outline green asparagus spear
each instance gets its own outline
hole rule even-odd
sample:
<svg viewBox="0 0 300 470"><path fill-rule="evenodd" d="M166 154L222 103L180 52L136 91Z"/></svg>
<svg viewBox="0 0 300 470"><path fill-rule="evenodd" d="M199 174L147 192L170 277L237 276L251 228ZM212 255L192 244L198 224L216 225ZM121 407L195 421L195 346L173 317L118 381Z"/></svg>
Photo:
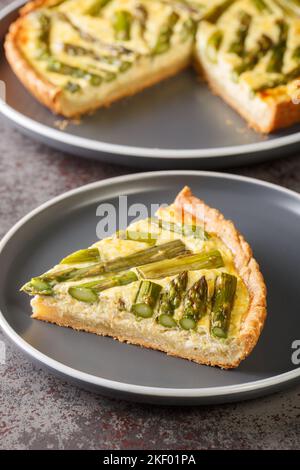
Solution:
<svg viewBox="0 0 300 470"><path fill-rule="evenodd" d="M148 12L146 8L143 4L138 4L135 8L135 17L138 21L140 26L141 35L144 39L146 30L148 17Z"/></svg>
<svg viewBox="0 0 300 470"><path fill-rule="evenodd" d="M214 294L212 301L212 309L210 319L210 327L211 335L220 338L227 338L230 324L231 314L234 302L237 283L237 278L234 276L227 273L223 273L216 277Z"/></svg>
<svg viewBox="0 0 300 470"><path fill-rule="evenodd" d="M64 43L63 49L68 55L75 56L82 56L89 57L93 60L99 62L100 66L107 65L111 65L115 67L119 72L123 72L128 69L131 63L127 61L123 61L121 57L114 56L108 55L100 55L96 53L93 49L86 48L68 43ZM117 75L114 73L101 68L99 72L104 81L110 81L115 79Z"/></svg>
<svg viewBox="0 0 300 470"><path fill-rule="evenodd" d="M273 78L269 78L263 83L262 83L255 87L252 87L251 91L255 96L255 93L261 92L286 84L288 81L288 76L280 75L276 76L278 77Z"/></svg>
<svg viewBox="0 0 300 470"><path fill-rule="evenodd" d="M97 302L99 298L97 292L90 288L81 287L77 286L73 286L75 287L70 287L68 291L70 296L76 300L87 303L93 303Z"/></svg>
<svg viewBox="0 0 300 470"><path fill-rule="evenodd" d="M52 295L53 291L51 283L48 282L38 277L34 278L32 278L30 282L26 283L21 289L21 291L23 291L30 295Z"/></svg>
<svg viewBox="0 0 300 470"><path fill-rule="evenodd" d="M162 326L166 328L172 328L177 327L177 323L176 322L172 316L167 314L160 314L157 319L158 323Z"/></svg>
<svg viewBox="0 0 300 470"><path fill-rule="evenodd" d="M185 292L188 280L188 271L184 271L171 281L168 287L162 294L160 298L160 305L159 309L161 313L173 315L175 309L179 307Z"/></svg>
<svg viewBox="0 0 300 470"><path fill-rule="evenodd" d="M188 291L184 299L184 308L183 317L192 317L197 321L201 319L205 315L207 311L208 295L208 287L207 282L205 276L202 276L198 281L194 283L192 287Z"/></svg>
<svg viewBox="0 0 300 470"><path fill-rule="evenodd" d="M156 43L152 51L153 55L158 55L166 52L170 48L170 44L174 29L175 26L179 19L179 15L175 12L172 12L169 16L165 24L162 28L160 32Z"/></svg>
<svg viewBox="0 0 300 470"><path fill-rule="evenodd" d="M126 231L121 231L117 232L117 237L124 240L128 240L140 242L149 244L150 245L155 245L158 239L149 232L140 232L133 230L124 230Z"/></svg>
<svg viewBox="0 0 300 470"><path fill-rule="evenodd" d="M223 32L219 30L215 30L208 39L206 44L205 53L207 57L210 62L215 63L217 62L217 56L223 40Z"/></svg>
<svg viewBox="0 0 300 470"><path fill-rule="evenodd" d="M138 267L138 271L141 276L146 279L157 279L178 274L183 271L206 269L211 269L223 267L224 263L221 255L218 250L213 250L208 252L202 252L198 253L161 261L145 265L141 265Z"/></svg>
<svg viewBox="0 0 300 470"><path fill-rule="evenodd" d="M100 15L101 11L111 0L95 0L93 3L85 13L87 15L93 16L95 17Z"/></svg>
<svg viewBox="0 0 300 470"><path fill-rule="evenodd" d="M297 46L294 50L292 54L292 58L295 60L299 61L300 57L300 46Z"/></svg>
<svg viewBox="0 0 300 470"><path fill-rule="evenodd" d="M234 68L232 75L233 80L237 80L241 74L245 72L253 69L264 55L273 47L273 43L272 39L268 36L264 34L258 39L257 45L252 51L248 52L247 56L241 64Z"/></svg>
<svg viewBox="0 0 300 470"><path fill-rule="evenodd" d="M258 11L258 12L263 13L267 12L268 13L272 13L272 10L265 0L252 0L252 2Z"/></svg>
<svg viewBox="0 0 300 470"><path fill-rule="evenodd" d="M195 319L191 316L185 316L180 319L179 323L182 329L188 330L195 329L197 325L197 323Z"/></svg>
<svg viewBox="0 0 300 470"><path fill-rule="evenodd" d="M241 12L240 15L239 26L234 41L230 44L229 48L229 52L237 55L241 57L244 57L245 53L245 44L248 34L252 20L252 18L249 14L245 12Z"/></svg>
<svg viewBox="0 0 300 470"><path fill-rule="evenodd" d="M85 70L78 67L74 67L56 60L55 59L51 59L48 64L47 69L48 71L53 72L59 74L71 76L78 79L84 79L88 81L92 86L99 86L102 82L102 77L100 76Z"/></svg>
<svg viewBox="0 0 300 470"><path fill-rule="evenodd" d="M94 302L98 300L98 293L111 288L119 286L124 286L136 281L138 279L136 274L132 271L128 271L128 272L110 276L99 280L70 287L68 291L71 296L76 299L86 302Z"/></svg>
<svg viewBox="0 0 300 470"><path fill-rule="evenodd" d="M158 300L160 292L162 288L159 284L154 283L150 281L141 281L139 286L135 300L132 306L132 311L136 316L144 318L149 318L153 316L155 306Z"/></svg>
<svg viewBox="0 0 300 470"><path fill-rule="evenodd" d="M279 38L277 43L273 49L271 57L267 67L267 72L272 73L279 73L282 71L284 56L287 47L288 31L288 26L285 21L280 19L277 23L279 30Z"/></svg>
<svg viewBox="0 0 300 470"><path fill-rule="evenodd" d="M69 81L68 81L64 87L65 90L73 94L78 92L81 91L81 86L79 84Z"/></svg>
<svg viewBox="0 0 300 470"><path fill-rule="evenodd" d="M132 16L130 12L123 10L119 10L115 12L113 20L113 26L115 33L115 39L125 41L130 40L131 30Z"/></svg>
<svg viewBox="0 0 300 470"><path fill-rule="evenodd" d="M99 276L124 271L133 267L139 266L145 263L150 263L171 258L175 258L186 253L187 251L185 246L181 240L175 240L170 242L145 249L124 257L120 257L110 261L97 263L91 266L82 268L69 268L47 273L37 278L50 284L52 287L56 284L62 282L79 280L85 278ZM34 295L40 292L35 292L30 282L23 287L24 291L31 295Z"/></svg>
<svg viewBox="0 0 300 470"><path fill-rule="evenodd" d="M196 34L197 30L197 22L191 18L189 18L183 23L181 33L181 41L184 42L188 39L190 38L194 38Z"/></svg>
<svg viewBox="0 0 300 470"><path fill-rule="evenodd" d="M211 23L215 24L225 12L235 1L236 0L224 0L222 3L215 6L210 10L203 16L203 19Z"/></svg>
<svg viewBox="0 0 300 470"><path fill-rule="evenodd" d="M50 17L44 14L39 15L40 32L37 41L37 47L39 52L38 55L38 59L47 59L51 56L50 45L51 18Z"/></svg>
<svg viewBox="0 0 300 470"><path fill-rule="evenodd" d="M99 262L100 260L100 254L98 248L87 248L89 249L85 249L77 251L64 258L60 261L60 264L73 264L82 263Z"/></svg>
<svg viewBox="0 0 300 470"><path fill-rule="evenodd" d="M154 218L150 220L161 229L176 233L185 236L189 237L189 236L203 240L208 240L210 237L208 233L201 226L197 225L180 224L172 222L165 221L157 218Z"/></svg>

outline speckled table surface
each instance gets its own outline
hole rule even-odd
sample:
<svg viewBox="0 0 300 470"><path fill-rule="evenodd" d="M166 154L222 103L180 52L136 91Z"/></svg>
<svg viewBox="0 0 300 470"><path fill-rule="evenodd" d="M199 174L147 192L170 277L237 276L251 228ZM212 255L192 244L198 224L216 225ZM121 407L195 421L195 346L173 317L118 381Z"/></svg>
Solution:
<svg viewBox="0 0 300 470"><path fill-rule="evenodd" d="M265 398L240 403L206 407L174 408L149 406L113 400L81 390L56 378L33 364L0 332L0 340L6 344L6 363L0 366L0 449L205 449L300 449L300 386ZM0 117L0 237L25 214L45 201L63 192L87 183L118 175L135 172L136 170L86 161L52 150L29 139L10 127ZM297 155L286 159L231 171L272 182L300 192L300 159ZM8 4L8 0L0 0L0 7Z"/></svg>

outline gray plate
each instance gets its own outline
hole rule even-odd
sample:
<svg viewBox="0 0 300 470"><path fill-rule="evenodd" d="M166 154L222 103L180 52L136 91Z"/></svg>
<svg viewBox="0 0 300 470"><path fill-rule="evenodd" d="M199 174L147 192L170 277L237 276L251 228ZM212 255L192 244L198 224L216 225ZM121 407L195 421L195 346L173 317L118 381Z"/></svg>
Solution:
<svg viewBox="0 0 300 470"><path fill-rule="evenodd" d="M299 248L300 230L300 195L273 185L238 176L199 172L180 172L159 172L120 177L88 185L65 194L45 204L20 221L9 233L0 245L0 325L12 340L35 360L58 374L81 385L104 393L140 401L175 404L213 403L239 400L272 392L299 380L300 371L291 361L293 341L299 339L300 323L299 304L300 254ZM232 218L253 247L255 255L261 266L268 288L269 295L268 302L269 316L259 343L251 355L236 370L226 371L199 365L183 360L169 357L162 353L120 343L113 340L44 323L31 319L29 300L26 295L18 292L19 287L31 277L45 271L69 252L88 245L94 241L96 225L100 218L96 216L96 207L103 202L117 204L119 195L129 195L129 204L143 202L149 207L151 203L171 202L184 184L190 185L195 194L205 199L210 205L220 208L228 218Z"/></svg>
<svg viewBox="0 0 300 470"><path fill-rule="evenodd" d="M83 119L80 125L71 124L62 132L54 125L58 120L52 113L38 103L23 87L15 77L2 54L0 52L0 79L6 83L7 93L6 103L0 101L0 112L22 131L38 140L64 151L90 158L121 164L145 168L161 169L190 168L213 169L241 165L283 156L297 149L300 138L299 125L269 137L264 137L249 129L243 120L220 99L211 93L205 83L200 83L193 71L188 70L137 95L114 104L108 109L102 109L93 115ZM10 23L17 17L17 9L23 2L19 0L14 2L0 14L0 38L2 42Z"/></svg>

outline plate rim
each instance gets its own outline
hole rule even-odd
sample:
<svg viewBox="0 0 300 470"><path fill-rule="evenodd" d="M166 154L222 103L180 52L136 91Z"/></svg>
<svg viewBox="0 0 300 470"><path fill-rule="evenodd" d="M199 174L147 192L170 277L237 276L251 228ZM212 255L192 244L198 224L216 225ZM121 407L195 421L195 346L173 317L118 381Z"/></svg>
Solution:
<svg viewBox="0 0 300 470"><path fill-rule="evenodd" d="M70 134L40 123L16 110L2 99L0 99L0 113L14 123L30 132L59 143L94 152L105 152L110 154L131 156L141 158L160 159L164 159L168 160L173 159L179 160L183 157L193 160L198 159L222 158L230 156L255 154L257 152L261 153L290 146L300 141L300 131L287 136L275 137L271 140L248 144L202 149L168 149L132 146L119 144L115 144L91 139ZM4 20L8 15L26 3L24 0L14 0L11 4L0 10L0 22Z"/></svg>
<svg viewBox="0 0 300 470"><path fill-rule="evenodd" d="M33 359L68 378L87 384L133 395L142 395L147 397L164 398L202 398L225 397L271 389L283 383L290 383L300 378L300 367L265 379L260 379L242 384L197 388L174 388L146 386L115 381L99 377L68 366L48 356L32 346L17 333L11 326L0 310L0 326L4 332L19 348ZM19 220L4 236L0 242L0 260L3 251L9 242L25 223L29 222L32 218L58 203L76 195L117 183L132 182L137 179L146 178L157 178L157 176L196 176L229 179L266 187L294 197L300 202L300 194L292 190L267 182L248 177L227 173L208 171L184 170L175 170L171 171L156 171L118 176L90 183L68 191L47 201L31 211Z"/></svg>

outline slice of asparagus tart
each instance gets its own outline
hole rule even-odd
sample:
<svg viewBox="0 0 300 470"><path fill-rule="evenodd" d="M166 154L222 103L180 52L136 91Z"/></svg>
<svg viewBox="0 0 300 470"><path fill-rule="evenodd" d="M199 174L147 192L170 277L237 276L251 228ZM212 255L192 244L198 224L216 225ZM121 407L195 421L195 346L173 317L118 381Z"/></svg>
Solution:
<svg viewBox="0 0 300 470"><path fill-rule="evenodd" d="M236 367L250 353L257 342L263 327L266 315L266 290L263 278L249 246L232 222L225 219L219 211L208 206L192 194L189 188L185 187L169 207L161 206L154 217L134 222L125 230L121 230L87 248L68 255L57 265L42 275L32 278L21 290L32 296L33 318L80 330L112 337L121 341L158 350L203 364L228 368Z"/></svg>

